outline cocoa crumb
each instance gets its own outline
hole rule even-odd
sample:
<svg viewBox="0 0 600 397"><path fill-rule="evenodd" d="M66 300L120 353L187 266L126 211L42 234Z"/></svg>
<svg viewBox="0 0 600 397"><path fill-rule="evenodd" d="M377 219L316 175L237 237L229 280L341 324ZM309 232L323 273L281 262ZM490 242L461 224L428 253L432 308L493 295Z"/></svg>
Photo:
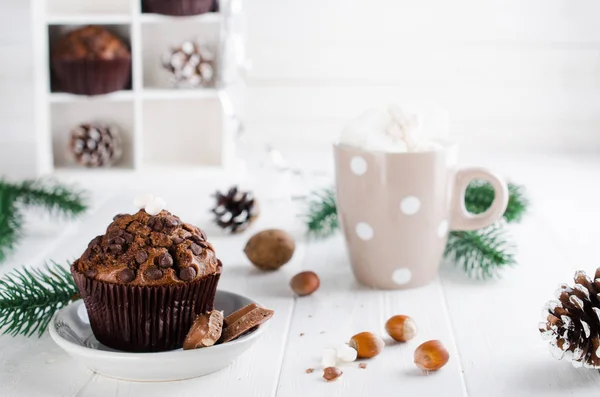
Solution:
<svg viewBox="0 0 600 397"><path fill-rule="evenodd" d="M314 372L314 368L309 368L304 371L308 374L309 374Z"/></svg>
<svg viewBox="0 0 600 397"><path fill-rule="evenodd" d="M366 369L367 368L367 364L365 363L360 363L359 366L359 368L364 369Z"/></svg>
<svg viewBox="0 0 600 397"><path fill-rule="evenodd" d="M299 336L301 337L305 335L304 333L300 333Z"/></svg>

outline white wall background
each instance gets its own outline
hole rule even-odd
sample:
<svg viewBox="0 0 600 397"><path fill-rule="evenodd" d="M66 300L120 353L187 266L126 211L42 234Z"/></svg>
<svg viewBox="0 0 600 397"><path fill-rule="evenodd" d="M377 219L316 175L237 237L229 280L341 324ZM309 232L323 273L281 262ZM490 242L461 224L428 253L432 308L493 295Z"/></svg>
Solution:
<svg viewBox="0 0 600 397"><path fill-rule="evenodd" d="M282 147L307 148L326 148L347 120L373 104L412 100L434 102L448 110L451 120L450 131L471 147L583 151L600 150L600 4L597 0L249 0L245 4L248 20L248 54L254 63L248 77L247 129L252 138L270 141ZM32 62L29 2L24 0L0 0L0 173L29 172L34 156Z"/></svg>

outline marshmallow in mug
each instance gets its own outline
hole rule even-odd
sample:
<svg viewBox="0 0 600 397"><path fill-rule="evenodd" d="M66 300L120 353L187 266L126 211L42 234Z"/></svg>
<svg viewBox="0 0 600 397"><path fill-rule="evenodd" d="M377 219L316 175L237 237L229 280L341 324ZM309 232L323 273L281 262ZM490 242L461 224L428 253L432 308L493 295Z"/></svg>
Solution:
<svg viewBox="0 0 600 397"><path fill-rule="evenodd" d="M438 143L418 136L421 126L421 122L418 115L395 105L389 105L387 109L370 109L366 111L343 129L339 143L360 148L371 151L394 152L398 153L405 152L419 152L439 150L443 147Z"/></svg>

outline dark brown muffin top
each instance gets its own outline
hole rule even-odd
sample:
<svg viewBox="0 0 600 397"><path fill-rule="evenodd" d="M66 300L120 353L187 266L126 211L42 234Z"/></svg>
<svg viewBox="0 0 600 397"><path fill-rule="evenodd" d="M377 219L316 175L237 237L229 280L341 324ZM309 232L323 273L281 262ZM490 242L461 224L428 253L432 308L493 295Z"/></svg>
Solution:
<svg viewBox="0 0 600 397"><path fill-rule="evenodd" d="M83 59L96 60L108 60L130 58L130 52L127 46L115 35L104 28L97 26L87 26L70 32L61 38L57 43L52 52L52 58L60 60L79 60Z"/></svg>
<svg viewBox="0 0 600 397"><path fill-rule="evenodd" d="M206 239L206 235L201 229L183 222L179 218L164 210L153 217L142 210L133 215L123 214L117 215L108 227L105 235L98 236L91 241L81 258L74 263L75 269L87 277L111 283L138 285L165 285L189 282L221 271L221 262L216 258L213 246Z"/></svg>

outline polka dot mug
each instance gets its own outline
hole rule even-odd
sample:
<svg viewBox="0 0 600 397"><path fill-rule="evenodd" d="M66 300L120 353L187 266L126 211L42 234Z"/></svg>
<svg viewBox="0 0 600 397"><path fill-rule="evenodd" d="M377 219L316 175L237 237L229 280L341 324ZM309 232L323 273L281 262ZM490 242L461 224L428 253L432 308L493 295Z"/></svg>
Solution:
<svg viewBox="0 0 600 397"><path fill-rule="evenodd" d="M336 143L334 150L336 177L337 201L340 222L344 233L354 274L360 283L377 289L398 289L418 287L427 284L435 278L442 259L449 230L476 230L490 225L501 217L507 206L509 197L506 183L494 173L482 168L461 168L457 166L458 144L444 144L441 150L401 153L374 152ZM469 182L474 180L484 180L489 182L495 190L495 198L492 205L486 212L475 215L465 209L464 195Z"/></svg>

